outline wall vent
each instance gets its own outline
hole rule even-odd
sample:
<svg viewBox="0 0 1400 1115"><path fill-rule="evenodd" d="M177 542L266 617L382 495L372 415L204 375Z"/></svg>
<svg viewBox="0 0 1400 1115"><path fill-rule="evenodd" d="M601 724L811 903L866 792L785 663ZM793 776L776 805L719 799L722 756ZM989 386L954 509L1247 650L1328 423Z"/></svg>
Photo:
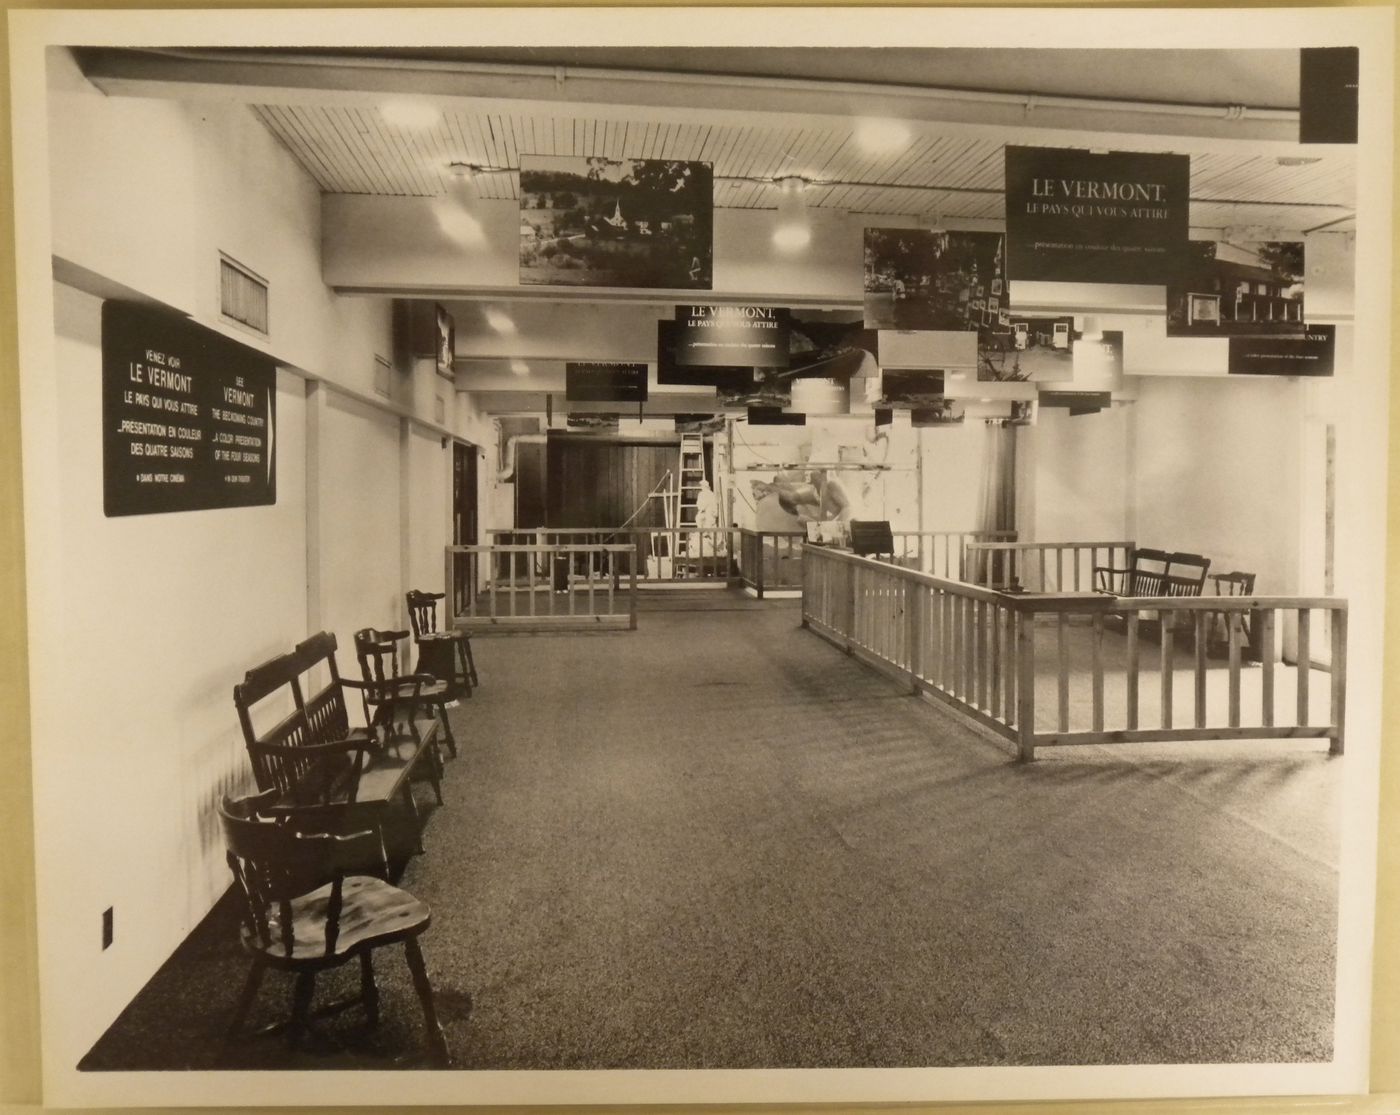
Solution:
<svg viewBox="0 0 1400 1115"><path fill-rule="evenodd" d="M220 310L225 318L246 326L264 336L269 336L268 282L232 258L220 253Z"/></svg>

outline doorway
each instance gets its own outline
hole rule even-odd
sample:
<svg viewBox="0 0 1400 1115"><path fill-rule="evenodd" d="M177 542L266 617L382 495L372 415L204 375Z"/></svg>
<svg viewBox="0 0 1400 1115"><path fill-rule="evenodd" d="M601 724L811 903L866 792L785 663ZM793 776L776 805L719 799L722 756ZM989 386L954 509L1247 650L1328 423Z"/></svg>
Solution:
<svg viewBox="0 0 1400 1115"><path fill-rule="evenodd" d="M478 450L474 445L454 440L453 446L452 521L452 545L457 546L478 544ZM451 591L456 615L466 610L474 596L475 587L468 572L473 563L465 561L454 561Z"/></svg>

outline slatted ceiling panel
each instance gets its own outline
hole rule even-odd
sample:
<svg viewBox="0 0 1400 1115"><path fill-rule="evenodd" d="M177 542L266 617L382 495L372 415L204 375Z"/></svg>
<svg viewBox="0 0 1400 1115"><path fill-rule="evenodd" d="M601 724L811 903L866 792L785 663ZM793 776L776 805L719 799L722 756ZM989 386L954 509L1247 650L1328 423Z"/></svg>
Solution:
<svg viewBox="0 0 1400 1115"><path fill-rule="evenodd" d="M718 125L618 119L578 113L488 114L466 111L449 112L436 128L420 134L394 129L371 109L305 106L257 106L256 115L298 159L324 192L420 196L439 195L452 183L445 166L454 159L498 167L518 167L522 154L685 159L711 162L716 177L771 178L794 173L808 178L922 187L948 186L993 191L986 196L917 189L882 189L879 185L815 187L807 193L809 206L891 214L920 214L935 208L947 217L995 218L1002 213L1003 143L968 135L917 135L904 150L887 156L870 154L855 141L853 126L803 128L775 125ZM1192 194L1196 198L1350 205L1354 196L1354 159L1347 153L1330 153L1319 163L1280 167L1273 155L1212 151L1192 155ZM1261 206L1245 215L1236 211L1227 223L1302 229L1337 219L1337 211ZM728 208L772 208L778 199L775 189L765 182L716 182L716 205ZM475 185L482 197L499 199L518 198L518 182L514 174L485 174ZM1196 224L1215 228L1223 207L1217 207ZM1160 146L1146 139L1116 147L1147 150Z"/></svg>

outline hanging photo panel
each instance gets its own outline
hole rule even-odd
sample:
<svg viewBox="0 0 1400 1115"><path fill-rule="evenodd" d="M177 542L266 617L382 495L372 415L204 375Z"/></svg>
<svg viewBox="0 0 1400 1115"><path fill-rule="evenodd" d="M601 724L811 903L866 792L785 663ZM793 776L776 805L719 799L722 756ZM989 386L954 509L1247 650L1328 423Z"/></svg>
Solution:
<svg viewBox="0 0 1400 1115"><path fill-rule="evenodd" d="M873 377L879 374L878 350L879 333L860 322L840 322L792 320L788 340L788 369L791 376L816 378Z"/></svg>
<svg viewBox="0 0 1400 1115"><path fill-rule="evenodd" d="M930 405L922 405L913 407L910 412L911 427L920 428L960 425L964 423L966 415L963 403L944 399Z"/></svg>
<svg viewBox="0 0 1400 1115"><path fill-rule="evenodd" d="M1188 156L1148 153L1096 153L1075 149L1006 146L1005 155L1005 192L1008 277L1013 280L1143 284L1165 284L1181 266L1188 237L1190 163Z"/></svg>
<svg viewBox="0 0 1400 1115"><path fill-rule="evenodd" d="M1353 47L1305 47L1300 50L1299 142L1304 144L1317 143L1355 144L1357 140L1359 81L1359 48Z"/></svg>
<svg viewBox="0 0 1400 1115"><path fill-rule="evenodd" d="M435 367L438 375L449 380L454 380L455 342L455 322L450 313L438 303L435 307Z"/></svg>
<svg viewBox="0 0 1400 1115"><path fill-rule="evenodd" d="M1289 376L1330 376L1334 374L1335 345L1335 327L1331 325L1311 325L1302 335L1294 337L1233 337L1229 339L1228 370L1230 374Z"/></svg>
<svg viewBox="0 0 1400 1115"><path fill-rule="evenodd" d="M712 284L712 169L709 163L668 160L614 160L592 157L522 155L520 175L520 280L522 284L709 290Z"/></svg>
<svg viewBox="0 0 1400 1115"><path fill-rule="evenodd" d="M945 372L940 369L885 369L881 376L881 397L878 405L885 407L931 407L941 405L945 395Z"/></svg>
<svg viewBox="0 0 1400 1115"><path fill-rule="evenodd" d="M1186 262L1179 276L1167 286L1167 335L1173 337L1206 337L1300 335L1304 329L1304 243L1299 240L1230 242L1189 241Z"/></svg>
<svg viewBox="0 0 1400 1115"><path fill-rule="evenodd" d="M988 309L993 286L1000 292L1004 280L1003 237L1000 233L935 231L924 229L865 228L864 237L864 321L867 328L887 330L962 330L983 328L996 318L996 311Z"/></svg>
<svg viewBox="0 0 1400 1115"><path fill-rule="evenodd" d="M276 370L273 361L203 326L173 314L109 300L102 305L104 511L108 517L272 504L276 502L275 433Z"/></svg>
<svg viewBox="0 0 1400 1115"><path fill-rule="evenodd" d="M683 305L676 307L677 340L675 350L675 360L682 367L723 367L741 365L766 368L787 368L789 358L788 350L790 311L784 308L756 306L704 305Z"/></svg>
<svg viewBox="0 0 1400 1115"><path fill-rule="evenodd" d="M979 381L1059 380L1073 376L1074 318L1068 315L1052 317L1002 314L999 321L979 333Z"/></svg>

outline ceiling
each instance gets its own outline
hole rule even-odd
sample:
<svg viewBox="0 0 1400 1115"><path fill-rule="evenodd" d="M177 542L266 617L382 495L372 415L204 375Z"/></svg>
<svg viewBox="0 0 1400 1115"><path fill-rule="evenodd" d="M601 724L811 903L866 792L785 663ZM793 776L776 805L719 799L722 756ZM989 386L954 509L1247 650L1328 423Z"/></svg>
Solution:
<svg viewBox="0 0 1400 1115"><path fill-rule="evenodd" d="M108 93L242 99L326 193L435 197L452 188L452 161L489 168L472 179L479 197L515 199L522 156L558 155L699 160L713 164L717 208L775 208L778 192L772 180L792 174L808 180L807 205L846 212L982 220L1002 218L1002 150L1009 143L1174 151L1191 155L1192 227L1203 229L1254 228L1291 232L1351 228L1356 173L1351 148L1298 146L1296 52L1282 51L919 49L694 49L650 48L347 50L332 54L299 50L79 50L87 76ZM386 96L425 98L442 112L427 129L391 124L378 110ZM862 143L862 120L897 120L906 140L881 151Z"/></svg>

